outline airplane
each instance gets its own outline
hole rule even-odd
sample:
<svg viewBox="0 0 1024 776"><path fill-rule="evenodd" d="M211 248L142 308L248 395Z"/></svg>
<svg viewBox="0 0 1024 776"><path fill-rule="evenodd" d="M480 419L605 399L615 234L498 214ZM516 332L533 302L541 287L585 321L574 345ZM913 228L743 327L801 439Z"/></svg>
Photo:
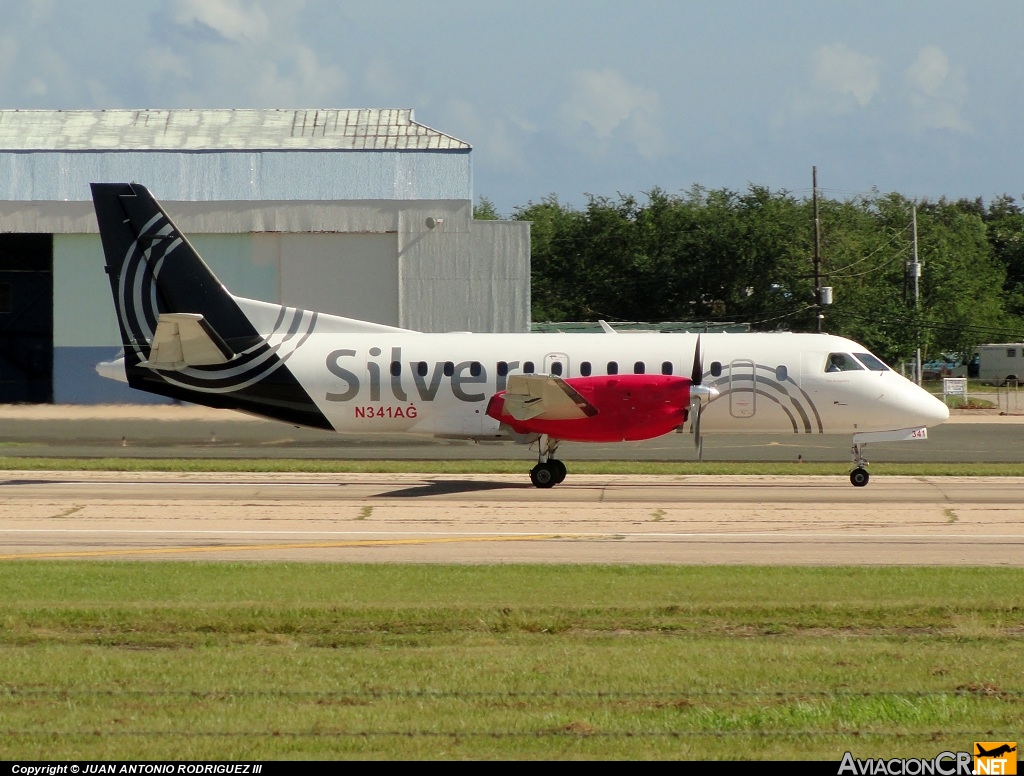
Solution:
<svg viewBox="0 0 1024 776"><path fill-rule="evenodd" d="M603 333L426 333L234 296L223 286L147 188L137 183L92 183L92 194L124 350L123 357L96 366L99 373L147 392L212 407L235 409L300 426L355 433L398 432L480 440L510 438L537 446L537 463L529 474L534 486L547 489L563 481L568 470L556 453L560 442L605 442L648 439L690 428L699 454L705 433L852 434L852 484L861 488L870 481L863 447L873 442L927 439L927 428L949 419L945 404L888 367L864 347L843 337L823 334L780 333L621 334L602 322Z"/></svg>
<svg viewBox="0 0 1024 776"><path fill-rule="evenodd" d="M987 757L998 758L1003 755L1016 751L1016 746L1011 746L1008 744L1003 744L990 751L985 750L978 742L975 745L978 751L975 756L980 757Z"/></svg>

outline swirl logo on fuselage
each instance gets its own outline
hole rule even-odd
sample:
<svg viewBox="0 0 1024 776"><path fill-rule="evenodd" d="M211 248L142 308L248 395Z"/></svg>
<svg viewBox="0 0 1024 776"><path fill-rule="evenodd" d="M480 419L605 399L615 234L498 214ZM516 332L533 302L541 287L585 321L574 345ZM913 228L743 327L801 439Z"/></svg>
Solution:
<svg viewBox="0 0 1024 776"><path fill-rule="evenodd" d="M148 358L160 311L159 277L166 262L176 260L173 254L180 249L189 250L184 240L161 212L143 226L137 239L131 244L120 274L118 293L121 323L139 360L144 361ZM173 371L150 369L170 385L206 393L221 394L239 391L265 379L285 363L313 332L318 317L315 312L281 306L271 332L254 345L235 355L226 363L206 366L187 366ZM238 305L224 289L225 304ZM204 312L200 310L176 310L172 312ZM238 316L246 317L239 307ZM187 261L192 257L180 257Z"/></svg>

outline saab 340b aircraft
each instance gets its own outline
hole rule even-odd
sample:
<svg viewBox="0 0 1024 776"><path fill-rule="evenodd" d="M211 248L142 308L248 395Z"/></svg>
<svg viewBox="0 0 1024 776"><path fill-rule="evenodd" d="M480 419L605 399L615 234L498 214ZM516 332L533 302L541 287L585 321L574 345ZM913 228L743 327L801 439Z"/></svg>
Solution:
<svg viewBox="0 0 1024 776"><path fill-rule="evenodd" d="M398 432L473 439L511 438L537 444L538 460L530 479L540 489L562 482L567 468L555 455L560 441L603 442L652 439L689 425L699 450L704 433L849 434L853 439L851 483L863 487L869 480L862 448L869 442L927 439L927 428L949 418L945 404L893 371L861 345L833 335L785 333L616 335L608 326L603 334L504 334L424 333L238 297L226 290L148 190L139 184L92 184L93 198L124 349L124 357L100 366L100 372L144 391L213 407L240 410L294 424L343 432Z"/></svg>

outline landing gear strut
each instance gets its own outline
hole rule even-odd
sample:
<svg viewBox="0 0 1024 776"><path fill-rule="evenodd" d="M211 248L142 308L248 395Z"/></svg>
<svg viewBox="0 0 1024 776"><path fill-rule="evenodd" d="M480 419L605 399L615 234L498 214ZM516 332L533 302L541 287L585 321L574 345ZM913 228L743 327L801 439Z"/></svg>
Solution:
<svg viewBox="0 0 1024 776"><path fill-rule="evenodd" d="M550 488L560 483L565 479L567 472L566 465L561 461L553 458L559 442L557 439L552 439L546 434L541 434L538 441L539 448L537 465L530 472L531 481L534 486L540 488Z"/></svg>
<svg viewBox="0 0 1024 776"><path fill-rule="evenodd" d="M867 443L856 443L855 441L851 449L854 467L850 474L850 480L852 485L856 487L862 487L867 485L869 481L869 474L865 467L868 465L868 461L863 456L863 448Z"/></svg>

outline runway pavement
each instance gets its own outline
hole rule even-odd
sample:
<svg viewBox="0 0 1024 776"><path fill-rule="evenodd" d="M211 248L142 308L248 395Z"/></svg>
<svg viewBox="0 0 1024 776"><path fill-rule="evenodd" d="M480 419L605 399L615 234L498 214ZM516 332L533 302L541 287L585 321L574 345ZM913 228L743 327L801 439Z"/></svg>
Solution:
<svg viewBox="0 0 1024 776"><path fill-rule="evenodd" d="M342 435L259 419L236 412L188 405L122 406L0 405L0 456L120 457L357 459L449 460L453 459L522 460L527 467L532 455L526 447L507 442L475 442L403 435ZM929 430L929 439L923 442L874 444L867 446L867 459L877 462L1017 462L1024 460L1024 416L982 412L955 414L947 424ZM705 435L704 459L710 461L849 461L850 436L840 435ZM574 460L697 460L691 434L677 433L646 441L611 444L562 443L558 456L570 463Z"/></svg>
<svg viewBox="0 0 1024 776"><path fill-rule="evenodd" d="M525 477L534 455L523 446L403 437L346 437L194 406L61 407L0 405L0 456L268 457L377 459L522 459L523 475L269 475L0 472L0 557L13 558L324 560L387 562L498 562L916 564L1022 565L1024 556L1024 479L874 477L867 488L852 488L846 477L581 476L572 474L572 460L695 460L690 434L672 434L649 442L612 445L565 444L558 450L571 469L567 482L551 490L534 489ZM867 456L874 461L1021 461L1024 454L1024 417L991 412L954 415L950 423L931 430L927 442L870 445ZM843 436L707 436L705 460L797 460L848 461L850 438Z"/></svg>
<svg viewBox="0 0 1024 776"><path fill-rule="evenodd" d="M845 477L573 476L551 491L532 488L520 476L484 475L446 476L349 474L294 474L266 475L7 472L0 475L0 559L132 559L484 563L505 562L580 562L584 563L1022 565L1024 555L1024 478L875 477L867 488L852 488Z"/></svg>

